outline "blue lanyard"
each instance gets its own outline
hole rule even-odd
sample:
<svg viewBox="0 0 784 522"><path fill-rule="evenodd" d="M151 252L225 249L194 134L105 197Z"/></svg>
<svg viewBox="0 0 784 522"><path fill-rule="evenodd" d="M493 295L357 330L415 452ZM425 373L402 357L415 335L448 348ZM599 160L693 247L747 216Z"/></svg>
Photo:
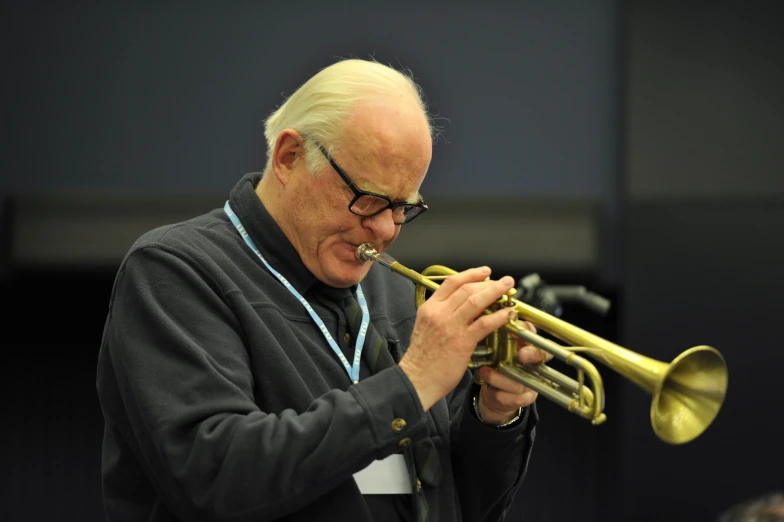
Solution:
<svg viewBox="0 0 784 522"><path fill-rule="evenodd" d="M237 216L230 207L229 201L225 202L224 210L241 236L270 272L279 279L284 286L301 302L319 328L333 350L343 364L352 382L356 384L359 380L360 359L369 322L369 313L366 301L360 285L357 285L357 297L362 313L362 323L356 339L353 366L350 366L342 351L329 333L324 323L300 293L290 284L286 278L270 266L255 245Z"/></svg>

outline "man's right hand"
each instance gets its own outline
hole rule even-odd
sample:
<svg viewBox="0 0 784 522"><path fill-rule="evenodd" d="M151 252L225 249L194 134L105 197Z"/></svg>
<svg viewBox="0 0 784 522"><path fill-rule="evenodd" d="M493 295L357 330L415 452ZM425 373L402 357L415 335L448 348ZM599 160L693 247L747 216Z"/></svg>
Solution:
<svg viewBox="0 0 784 522"><path fill-rule="evenodd" d="M497 281L488 280L492 270L486 266L467 270L446 278L437 290L419 308L409 347L399 365L414 385L425 411L451 391L464 375L473 352L480 341L509 321L509 310L502 309L486 316L484 310L515 286L515 280L508 275Z"/></svg>

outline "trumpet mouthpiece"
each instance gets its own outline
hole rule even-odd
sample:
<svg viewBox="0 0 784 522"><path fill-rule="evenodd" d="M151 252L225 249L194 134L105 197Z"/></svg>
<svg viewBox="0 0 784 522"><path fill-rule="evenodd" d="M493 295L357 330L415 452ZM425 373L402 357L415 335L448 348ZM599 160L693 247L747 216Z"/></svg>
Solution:
<svg viewBox="0 0 784 522"><path fill-rule="evenodd" d="M372 243L368 242L361 245L357 248L356 255L357 259L361 261L374 261L375 257L379 255Z"/></svg>

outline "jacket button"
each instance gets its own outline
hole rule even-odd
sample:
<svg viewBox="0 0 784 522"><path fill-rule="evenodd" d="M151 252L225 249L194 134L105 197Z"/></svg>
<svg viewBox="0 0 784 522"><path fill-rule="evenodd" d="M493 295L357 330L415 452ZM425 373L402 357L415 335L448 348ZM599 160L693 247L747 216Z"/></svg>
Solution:
<svg viewBox="0 0 784 522"><path fill-rule="evenodd" d="M405 428L406 424L405 420L404 420L400 418L397 418L392 421L391 426L393 431L397 433L399 433Z"/></svg>
<svg viewBox="0 0 784 522"><path fill-rule="evenodd" d="M407 437L400 440L399 445L400 448L404 448L406 447L411 443L411 439Z"/></svg>

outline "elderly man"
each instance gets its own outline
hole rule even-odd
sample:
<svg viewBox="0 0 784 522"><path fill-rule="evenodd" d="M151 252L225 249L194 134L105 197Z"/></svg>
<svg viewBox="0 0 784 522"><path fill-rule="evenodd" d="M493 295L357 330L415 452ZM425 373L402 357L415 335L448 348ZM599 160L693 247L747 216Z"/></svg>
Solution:
<svg viewBox="0 0 784 522"><path fill-rule="evenodd" d="M344 60L322 70L295 92L267 121L268 162L263 174L246 174L232 190L225 206L194 219L147 232L132 246L117 275L99 358L97 386L106 423L103 451L103 490L107 521L165 520L306 521L501 520L522 481L534 438L536 393L486 367L477 372L484 385L476 385L466 365L476 344L510 319L505 311L486 316L482 311L514 286L511 276L493 280L486 266L450 276L417 311L412 282L374 263L357 260L357 246L368 242L383 253L405 225L428 208L418 192L431 162L432 126L416 84L404 74L372 61ZM540 354L521 344L520 359L539 362Z"/></svg>

